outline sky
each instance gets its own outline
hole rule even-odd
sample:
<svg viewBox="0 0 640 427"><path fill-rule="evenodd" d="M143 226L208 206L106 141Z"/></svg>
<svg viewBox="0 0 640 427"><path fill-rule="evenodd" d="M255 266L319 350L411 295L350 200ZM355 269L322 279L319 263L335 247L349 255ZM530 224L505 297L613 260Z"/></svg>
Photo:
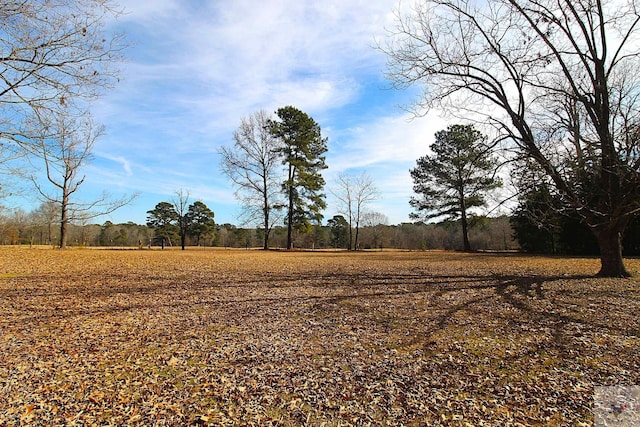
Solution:
<svg viewBox="0 0 640 427"><path fill-rule="evenodd" d="M338 206L328 190L334 186L338 174L356 175L365 171L372 177L380 197L367 208L387 215L390 224L409 222L412 183L409 172L419 157L425 155L436 131L446 128L446 120L434 114L415 119L402 107L412 103L420 89L394 90L385 78L386 56L374 47L394 25L397 0L211 0L121 0L125 14L109 24L109 30L123 33L129 46L124 53L126 60L121 66L121 81L95 104L92 110L96 120L104 125L106 131L94 147L94 160L85 168L86 178L80 191L84 199L91 199L106 190L114 197L135 193L139 196L129 205L95 221L146 223L147 212L160 202L175 199L178 191L188 192L190 202L200 200L215 212L216 223L239 223L240 206L234 196L234 187L220 171L220 147L233 144L232 136L241 119L260 109L271 112L291 104L314 118L328 139L327 168L324 172L328 206L324 213L325 221L338 213Z"/></svg>

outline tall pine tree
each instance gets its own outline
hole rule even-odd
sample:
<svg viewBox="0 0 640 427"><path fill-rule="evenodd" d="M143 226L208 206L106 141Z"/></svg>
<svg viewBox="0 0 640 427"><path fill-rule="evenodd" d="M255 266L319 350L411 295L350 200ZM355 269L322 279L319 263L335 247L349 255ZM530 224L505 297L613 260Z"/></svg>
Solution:
<svg viewBox="0 0 640 427"><path fill-rule="evenodd" d="M288 199L287 214L287 248L291 249L293 245L293 230L309 231L312 221L319 222L322 218L321 211L326 207L324 189L325 181L321 174L322 170L327 168L324 155L327 150L327 139L322 137L320 127L315 120L297 108L291 106L287 106L276 110L278 120L270 121L269 126L271 133L282 142L282 147L277 150L282 156L282 161L286 168L286 179L283 184L283 191Z"/></svg>

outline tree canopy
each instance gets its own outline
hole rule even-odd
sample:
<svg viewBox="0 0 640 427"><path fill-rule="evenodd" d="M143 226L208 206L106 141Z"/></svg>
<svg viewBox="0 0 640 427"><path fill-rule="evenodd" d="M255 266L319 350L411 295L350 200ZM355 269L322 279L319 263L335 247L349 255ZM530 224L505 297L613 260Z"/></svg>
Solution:
<svg viewBox="0 0 640 427"><path fill-rule="evenodd" d="M328 220L327 225L331 231L331 238L330 242L332 247L339 248L346 248L350 249L350 244L348 243L350 236L350 228L349 224L345 218L341 215L336 215Z"/></svg>
<svg viewBox="0 0 640 427"><path fill-rule="evenodd" d="M0 138L21 143L32 136L24 125L27 118L68 108L81 102L95 98L106 88L113 86L117 81L117 64L121 59L120 53L124 46L122 36L105 34L104 25L106 19L121 14L116 2L109 0L57 0L53 1L3 1L0 5L0 18L2 25L0 36L0 65L3 85L0 89L0 107L3 113L0 123Z"/></svg>
<svg viewBox="0 0 640 427"><path fill-rule="evenodd" d="M147 226L154 229L156 238L160 239L164 248L165 242L172 245L172 239L175 240L178 236L181 240L181 247L184 251L186 243L186 237L189 236L196 238L196 245L200 245L200 239L206 235L213 235L215 231L214 212L210 209L202 201L197 201L187 206L188 202L188 193L180 189L176 194L176 199L171 202L162 201L157 204L154 209L147 212Z"/></svg>
<svg viewBox="0 0 640 427"><path fill-rule="evenodd" d="M214 212L201 201L195 201L193 204L189 205L188 210L186 215L187 219L187 224L189 224L188 233L192 236L196 238L196 245L199 246L202 237L208 235L213 234L215 230Z"/></svg>
<svg viewBox="0 0 640 427"><path fill-rule="evenodd" d="M153 210L147 211L147 226L154 228L155 236L161 240L163 247L167 241L172 246L172 238L175 239L178 235L179 229L176 223L178 215L172 203L168 202L159 202Z"/></svg>
<svg viewBox="0 0 640 427"><path fill-rule="evenodd" d="M288 201L287 212L287 249L293 248L292 230L309 230L312 222L319 222L322 218L322 210L326 207L324 189L325 181L320 171L327 168L324 154L327 150L327 139L322 137L320 126L307 114L292 106L287 106L277 110L276 114L278 119L269 121L270 130L273 136L281 141L281 146L277 150L286 168L285 177L282 187Z"/></svg>
<svg viewBox="0 0 640 427"><path fill-rule="evenodd" d="M471 250L468 235L468 209L485 206L485 193L500 186L501 182L496 176L497 161L492 157L484 135L470 125L451 125L447 129L436 133L434 143L429 147L434 154L418 158L416 167L410 171L418 197L412 197L409 204L419 212L411 214L413 218L425 217L429 218L446 217L450 219L461 219L463 235L463 246L466 251Z"/></svg>

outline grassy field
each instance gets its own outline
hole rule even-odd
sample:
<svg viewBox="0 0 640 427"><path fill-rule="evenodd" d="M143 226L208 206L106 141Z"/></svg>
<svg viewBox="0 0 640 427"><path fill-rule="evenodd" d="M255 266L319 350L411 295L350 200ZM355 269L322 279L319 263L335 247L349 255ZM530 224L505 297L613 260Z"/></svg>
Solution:
<svg viewBox="0 0 640 427"><path fill-rule="evenodd" d="M600 264L594 259L528 257L515 255L426 252L274 252L217 250L157 251L73 250L63 251L0 247L0 425L87 425L384 426L514 426L593 425L593 386L640 384L640 260L626 261L635 279L592 278Z"/></svg>

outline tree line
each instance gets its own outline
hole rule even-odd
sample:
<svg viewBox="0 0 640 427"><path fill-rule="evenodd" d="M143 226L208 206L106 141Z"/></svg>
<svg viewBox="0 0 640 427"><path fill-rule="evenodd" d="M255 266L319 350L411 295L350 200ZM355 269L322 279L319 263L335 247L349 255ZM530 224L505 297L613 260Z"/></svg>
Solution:
<svg viewBox="0 0 640 427"><path fill-rule="evenodd" d="M397 249L416 250L462 250L461 227L458 221L446 221L428 224L420 222L389 225L384 214L374 213L364 217L359 233L359 250ZM174 228L173 233L167 236L166 232L145 224L137 224L132 222L118 223L107 221L102 224L70 224L68 230L69 246L88 247L161 249L163 236L166 248L181 248L180 233ZM28 213L18 210L0 216L0 245L55 245L59 235L59 228L54 224L50 227L37 210ZM199 235L186 233L185 245L189 247L212 248L210 247L252 249L261 248L264 237L262 228L236 226L229 223L216 224L205 234ZM335 224L347 224L346 218L337 214L322 225L313 225L307 233L293 232L294 247L306 250L321 249L348 250L348 227ZM470 240L473 247L479 250L518 250L518 243L514 240L508 217L488 218L473 218L470 230ZM269 249L286 249L287 239L287 226L277 225L271 229ZM159 202L164 207L170 202Z"/></svg>
<svg viewBox="0 0 640 427"><path fill-rule="evenodd" d="M436 223L412 222L390 225L385 215L378 212L368 212L362 217L358 249L365 250L395 249L416 250L464 250L468 243L476 251L517 251L540 254L587 255L596 256L600 253L597 241L588 228L577 216L571 217L559 214L547 204L546 198L531 194L527 201L517 207L512 215L491 218L481 215L469 215L467 226L467 243L463 239L463 226L460 219L447 219ZM107 220L103 225L70 223L68 232L69 244L73 246L95 246L116 248L157 247L180 247L182 243L174 206L175 200L168 202L160 202L149 213L148 224L138 224L131 222L116 224ZM237 248L259 248L265 237L261 228L237 226L229 223L215 224L213 212L199 200L189 204L186 212L193 220L185 221L192 226L184 233L186 246ZM30 213L19 210L0 213L0 245L54 245L59 237L58 216L54 205L43 204ZM304 249L328 249L349 250L349 235L356 233L343 215L335 215L323 225L314 224L307 233L293 232L294 247ZM624 256L640 256L640 222L634 221L630 225L623 241ZM276 224L270 232L269 248L284 249L287 243L287 228ZM170 218L168 227L159 226L161 216ZM532 218L534 211L538 216Z"/></svg>

